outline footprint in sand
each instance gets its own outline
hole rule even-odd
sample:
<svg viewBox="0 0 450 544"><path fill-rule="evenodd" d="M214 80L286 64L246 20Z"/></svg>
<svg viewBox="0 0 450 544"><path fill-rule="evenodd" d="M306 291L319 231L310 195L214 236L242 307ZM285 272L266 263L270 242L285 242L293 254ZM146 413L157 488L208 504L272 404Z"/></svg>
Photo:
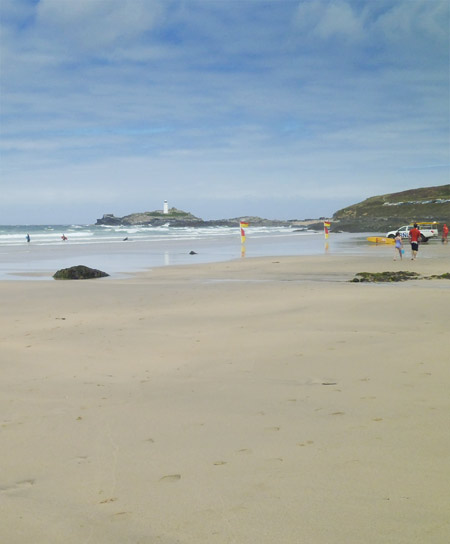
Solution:
<svg viewBox="0 0 450 544"><path fill-rule="evenodd" d="M241 454L251 454L252 452L252 450L250 449L244 448L236 451L238 452L236 453Z"/></svg>
<svg viewBox="0 0 450 544"><path fill-rule="evenodd" d="M0 493L5 493L9 492L20 491L28 488L34 485L35 481L34 479L26 479L28 480L24 480L16 482L12 485L8 486L0 486Z"/></svg>
<svg viewBox="0 0 450 544"><path fill-rule="evenodd" d="M227 464L225 461L217 461L213 463L215 466L221 466Z"/></svg>
<svg viewBox="0 0 450 544"><path fill-rule="evenodd" d="M13 425L14 422L10 420L5 420L1 422L0 421L0 426L3 428L5 428L11 425Z"/></svg>
<svg viewBox="0 0 450 544"><path fill-rule="evenodd" d="M335 412L330 415L345 415L345 412L339 411Z"/></svg>
<svg viewBox="0 0 450 544"><path fill-rule="evenodd" d="M85 463L89 461L89 457L87 456L78 456L73 459L77 464L80 464Z"/></svg>
<svg viewBox="0 0 450 544"><path fill-rule="evenodd" d="M167 475L162 477L159 481L172 482L177 481L181 479L181 475L179 474L174 474L172 475Z"/></svg>
<svg viewBox="0 0 450 544"><path fill-rule="evenodd" d="M275 426L273 427L268 427L264 430L269 431L275 432L280 431L280 427L279 426Z"/></svg>

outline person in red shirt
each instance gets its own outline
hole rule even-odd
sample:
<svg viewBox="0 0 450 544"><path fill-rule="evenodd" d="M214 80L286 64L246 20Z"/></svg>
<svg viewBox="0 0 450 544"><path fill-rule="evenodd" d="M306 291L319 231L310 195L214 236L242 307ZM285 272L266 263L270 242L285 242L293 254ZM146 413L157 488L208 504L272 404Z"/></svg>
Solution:
<svg viewBox="0 0 450 544"><path fill-rule="evenodd" d="M442 243L448 244L448 237L449 229L447 225L448 224L444 224L442 230Z"/></svg>
<svg viewBox="0 0 450 544"><path fill-rule="evenodd" d="M410 230L409 235L411 246L412 255L411 260L415 260L416 258L419 246L419 241L421 237L421 234L417 224L418 223L414 223L414 227Z"/></svg>

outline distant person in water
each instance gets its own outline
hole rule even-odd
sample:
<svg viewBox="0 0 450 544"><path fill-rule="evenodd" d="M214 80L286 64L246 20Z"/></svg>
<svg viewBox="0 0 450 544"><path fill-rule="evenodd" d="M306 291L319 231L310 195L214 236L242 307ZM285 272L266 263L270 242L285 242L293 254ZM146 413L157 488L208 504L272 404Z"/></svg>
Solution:
<svg viewBox="0 0 450 544"><path fill-rule="evenodd" d="M447 244L448 242L448 237L449 229L447 225L448 224L444 224L442 230L442 242L443 244Z"/></svg>
<svg viewBox="0 0 450 544"><path fill-rule="evenodd" d="M65 241L67 240L67 238L64 233L61 237L62 240Z"/></svg>
<svg viewBox="0 0 450 544"><path fill-rule="evenodd" d="M27 232L26 239L27 243L29 243L31 239L29 234Z"/></svg>
<svg viewBox="0 0 450 544"><path fill-rule="evenodd" d="M395 239L395 255L397 254L397 250L398 251L400 258L401 261L402 259L403 249L403 245L401 236L399 232L396 232ZM395 260L396 260L395 256L394 259Z"/></svg>
<svg viewBox="0 0 450 544"><path fill-rule="evenodd" d="M410 230L409 235L411 246L411 253L412 255L411 260L415 260L416 258L419 247L419 241L421 237L421 234L417 224L418 223L414 223L414 227Z"/></svg>

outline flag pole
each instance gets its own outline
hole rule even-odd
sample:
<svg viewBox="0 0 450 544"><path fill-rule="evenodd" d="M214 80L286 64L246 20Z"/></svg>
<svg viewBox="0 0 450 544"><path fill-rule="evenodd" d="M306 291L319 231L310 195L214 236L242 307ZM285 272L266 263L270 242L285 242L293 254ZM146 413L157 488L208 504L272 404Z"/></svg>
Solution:
<svg viewBox="0 0 450 544"><path fill-rule="evenodd" d="M240 229L241 241L241 245L244 245L246 240L246 236L245 231L244 229L248 227L248 223L245 221L240 220Z"/></svg>
<svg viewBox="0 0 450 544"><path fill-rule="evenodd" d="M245 244L246 238L246 234L244 229L248 227L248 223L246 221L240 220L240 225L241 245L241 257L245 257L246 249Z"/></svg>
<svg viewBox="0 0 450 544"><path fill-rule="evenodd" d="M323 226L324 224L324 229L325 247L325 251L327 252L329 248L328 240L329 236L329 231L331 224L329 221L324 221Z"/></svg>

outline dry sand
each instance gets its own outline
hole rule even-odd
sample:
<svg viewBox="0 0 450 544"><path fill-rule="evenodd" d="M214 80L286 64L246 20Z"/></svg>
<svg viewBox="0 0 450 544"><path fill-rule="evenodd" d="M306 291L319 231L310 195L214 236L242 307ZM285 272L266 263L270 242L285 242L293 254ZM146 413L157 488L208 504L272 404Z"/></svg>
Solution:
<svg viewBox="0 0 450 544"><path fill-rule="evenodd" d="M133 279L68 282L14 281L0 282L1 350L0 541L7 543L59 544L102 543L215 544L362 544L442 544L449 541L450 361L449 321L450 281L412 281L399 284L356 284L347 282L358 271L413 270L426 274L449 272L449 258L395 262L376 259L320 257L245 259L229 263L156 269Z"/></svg>

